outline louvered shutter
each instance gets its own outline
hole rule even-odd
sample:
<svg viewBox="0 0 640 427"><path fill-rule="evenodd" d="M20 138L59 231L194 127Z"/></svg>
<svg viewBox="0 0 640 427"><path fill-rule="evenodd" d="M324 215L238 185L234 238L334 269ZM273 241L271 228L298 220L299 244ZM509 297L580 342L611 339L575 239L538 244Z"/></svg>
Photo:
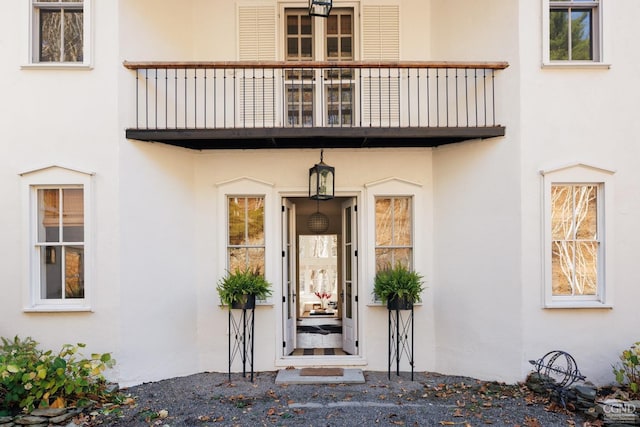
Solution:
<svg viewBox="0 0 640 427"><path fill-rule="evenodd" d="M244 127L273 127L275 123L275 113L276 109L274 92L276 77L273 70L246 69L236 71L239 97L238 108L240 125ZM240 61L272 61L276 59L276 30L277 20L275 6L243 6L238 7L239 49L238 56Z"/></svg>
<svg viewBox="0 0 640 427"><path fill-rule="evenodd" d="M398 126L400 115L399 99L400 83L398 70L362 70L362 119L363 125ZM362 52L362 59L374 61L399 61L399 6L364 6L362 13L362 29L363 33Z"/></svg>

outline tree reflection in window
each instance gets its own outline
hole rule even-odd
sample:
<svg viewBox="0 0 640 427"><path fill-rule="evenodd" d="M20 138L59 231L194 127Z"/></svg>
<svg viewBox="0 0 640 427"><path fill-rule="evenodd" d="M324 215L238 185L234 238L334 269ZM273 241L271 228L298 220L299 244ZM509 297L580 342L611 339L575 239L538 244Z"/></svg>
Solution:
<svg viewBox="0 0 640 427"><path fill-rule="evenodd" d="M552 290L554 296L596 295L598 284L598 258L600 247L598 228L598 199L599 189L597 185L553 185L551 190L552 202Z"/></svg>
<svg viewBox="0 0 640 427"><path fill-rule="evenodd" d="M229 271L248 268L264 275L265 257L264 216L264 197L228 197L228 267Z"/></svg>

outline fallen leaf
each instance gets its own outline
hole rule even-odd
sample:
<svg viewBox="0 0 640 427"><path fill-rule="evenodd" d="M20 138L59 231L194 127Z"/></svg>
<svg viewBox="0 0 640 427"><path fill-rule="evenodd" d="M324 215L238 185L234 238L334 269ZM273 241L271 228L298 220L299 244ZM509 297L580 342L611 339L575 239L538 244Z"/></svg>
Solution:
<svg viewBox="0 0 640 427"><path fill-rule="evenodd" d="M542 425L536 418L530 417L525 417L524 427L542 427Z"/></svg>

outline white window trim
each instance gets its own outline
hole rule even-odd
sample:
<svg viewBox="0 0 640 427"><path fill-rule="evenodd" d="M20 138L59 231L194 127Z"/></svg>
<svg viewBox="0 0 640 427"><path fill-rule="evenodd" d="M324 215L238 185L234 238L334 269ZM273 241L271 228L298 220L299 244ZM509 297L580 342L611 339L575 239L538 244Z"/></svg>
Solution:
<svg viewBox="0 0 640 427"><path fill-rule="evenodd" d="M279 211L276 206L274 191L274 184L250 177L245 176L227 181L216 183L217 193L216 199L217 203L217 215L218 221L216 230L224 230L216 234L218 238L217 245L218 252L216 270L217 276L213 279L215 284L227 273L228 211L228 197L264 197L265 210L264 214L265 240L265 277L272 285L273 294L264 301L257 300L255 304L273 306L274 296L279 290L276 284L281 282L278 280L279 264L279 258L275 256L277 249L277 244L280 240L277 234L279 217ZM217 305L223 306L216 292Z"/></svg>
<svg viewBox="0 0 640 427"><path fill-rule="evenodd" d="M23 227L24 235L28 237L26 243L23 271L27 272L23 299L25 312L58 312L91 311L91 295L94 284L93 265L93 237L92 186L94 173L53 165L20 173L23 198ZM38 252L35 247L37 232L38 211L37 206L37 189L51 187L75 187L79 186L83 187L84 207L84 282L85 290L84 298L59 300L49 299L42 299L39 294L41 289Z"/></svg>
<svg viewBox="0 0 640 427"><path fill-rule="evenodd" d="M540 171L543 187L543 255L544 274L543 299L542 304L543 308L613 308L613 270L612 268L614 232L613 225L614 184L613 175L615 171L594 166L583 163L575 163L569 165ZM601 236L601 255L598 261L598 293L594 296L552 296L551 239L551 187L556 184L595 184L599 186L598 214L598 229Z"/></svg>
<svg viewBox="0 0 640 427"><path fill-rule="evenodd" d="M26 1L28 9L27 13L29 25L28 26L28 42L26 46L24 55L25 59L21 67L23 69L66 70L87 70L93 68L93 4L94 0L84 0L83 7L83 61L75 63L67 62L39 62L34 59L38 50L38 40L35 34L36 29L35 24L34 9L32 0Z"/></svg>
<svg viewBox="0 0 640 427"><path fill-rule="evenodd" d="M366 192L365 196L366 204L365 210L366 214L366 237L373 240L368 244L361 245L361 252L367 259L364 283L368 284L366 291L368 298L367 306L387 306L376 300L373 291L373 280L376 274L375 243L375 232L376 222L375 207L376 197L410 197L412 201L412 263L414 270L422 274L426 282L432 275L428 274L433 270L428 261L426 266L424 260L431 259L424 256L429 252L425 242L420 236L432 235L430 228L432 214L431 210L426 208L423 195L424 189L422 184L395 177L385 179L365 184ZM423 291L422 302L415 303L414 306L423 305L425 296ZM419 212L421 220L417 221L417 212Z"/></svg>
<svg viewBox="0 0 640 427"><path fill-rule="evenodd" d="M612 65L605 60L604 35L604 21L603 17L605 13L604 9L607 2L606 0L599 0L596 28L594 38L597 45L594 51L594 60L588 61L579 61L575 60L565 61L550 61L550 34L549 30L550 18L550 0L542 0L542 68L581 69L589 68L594 69L609 69Z"/></svg>

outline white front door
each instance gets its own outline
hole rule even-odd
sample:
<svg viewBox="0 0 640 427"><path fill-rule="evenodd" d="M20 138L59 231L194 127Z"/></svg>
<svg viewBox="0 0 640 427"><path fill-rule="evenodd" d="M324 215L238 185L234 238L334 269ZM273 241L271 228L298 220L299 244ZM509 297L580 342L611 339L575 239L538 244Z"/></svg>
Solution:
<svg viewBox="0 0 640 427"><path fill-rule="evenodd" d="M357 354L358 341L357 332L358 291L357 280L357 223L356 202L353 198L342 203L342 292L341 296L342 312L342 322L343 350L352 355Z"/></svg>
<svg viewBox="0 0 640 427"><path fill-rule="evenodd" d="M295 256L296 252L295 225L295 205L288 200L284 199L282 205L282 252L283 262L282 281L283 345L283 356L291 355L295 348L296 328L296 273Z"/></svg>

